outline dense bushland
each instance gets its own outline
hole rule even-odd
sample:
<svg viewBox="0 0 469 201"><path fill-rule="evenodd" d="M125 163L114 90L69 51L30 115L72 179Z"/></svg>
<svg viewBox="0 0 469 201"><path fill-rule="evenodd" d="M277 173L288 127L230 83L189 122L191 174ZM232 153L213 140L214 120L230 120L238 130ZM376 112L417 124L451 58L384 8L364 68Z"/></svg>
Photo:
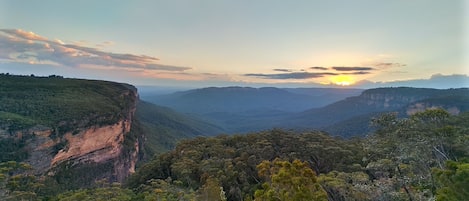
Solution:
<svg viewBox="0 0 469 201"><path fill-rule="evenodd" d="M204 137L181 141L173 150L154 157L151 161L144 165L122 186L115 184L101 184L94 188L69 191L55 195L48 195L41 185L44 179L30 177L38 184L36 188L24 188L18 178L31 176L16 170L13 176L7 172L15 169L14 164L3 163L2 191L4 197L31 196L40 199L65 200L78 200L89 197L95 200L113 199L118 200L308 200L427 200L461 200L467 197L469 182L469 126L469 113L453 116L440 108L414 114L408 118L400 118L394 113L385 114L373 120L376 131L363 138L343 139L317 131L299 133L277 129L244 135ZM30 181L27 185L36 184Z"/></svg>

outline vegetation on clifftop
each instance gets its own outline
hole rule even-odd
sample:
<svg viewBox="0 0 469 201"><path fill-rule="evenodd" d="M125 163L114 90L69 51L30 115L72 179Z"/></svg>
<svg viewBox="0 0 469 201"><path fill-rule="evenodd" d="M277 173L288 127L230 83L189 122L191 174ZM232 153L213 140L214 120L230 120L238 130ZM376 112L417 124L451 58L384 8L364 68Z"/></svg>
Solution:
<svg viewBox="0 0 469 201"><path fill-rule="evenodd" d="M69 131L71 127L95 125L107 125L112 124L123 118L125 109L130 108L129 104L133 103L129 96L124 96L129 90L137 92L135 88L129 85L111 82L75 79L65 79L58 76L43 77L27 76L16 76L0 74L0 126L11 131L19 130L27 128L33 125L39 124L59 129L59 132Z"/></svg>

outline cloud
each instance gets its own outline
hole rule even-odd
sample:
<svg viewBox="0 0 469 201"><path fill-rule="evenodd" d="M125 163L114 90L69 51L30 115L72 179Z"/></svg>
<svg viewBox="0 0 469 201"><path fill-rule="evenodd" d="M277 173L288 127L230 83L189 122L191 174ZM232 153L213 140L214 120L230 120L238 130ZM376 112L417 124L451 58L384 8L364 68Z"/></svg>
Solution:
<svg viewBox="0 0 469 201"><path fill-rule="evenodd" d="M358 71L356 72L342 73L339 74L343 75L362 75L371 74L371 72L362 71Z"/></svg>
<svg viewBox="0 0 469 201"><path fill-rule="evenodd" d="M273 71L282 72L292 72L292 70L288 69L273 69Z"/></svg>
<svg viewBox="0 0 469 201"><path fill-rule="evenodd" d="M401 67L408 66L405 64L390 62L378 62L380 63L376 63L373 65L379 68L386 68Z"/></svg>
<svg viewBox="0 0 469 201"><path fill-rule="evenodd" d="M328 68L324 67L311 67L308 69L317 70L328 70Z"/></svg>
<svg viewBox="0 0 469 201"><path fill-rule="evenodd" d="M244 76L257 77L261 77L267 79L303 79L318 78L323 77L329 75L339 75L336 73L320 73L300 72L293 72L293 73L273 74L244 74Z"/></svg>
<svg viewBox="0 0 469 201"><path fill-rule="evenodd" d="M51 40L34 33L21 30L7 29L0 29L0 59L4 59L10 62L41 63L52 63L65 66L73 67L90 66L119 67L123 69L136 69L162 71L174 71L178 72L191 69L191 67L176 66L163 64L158 63L159 59L155 57L145 55L125 54L102 51L96 48L83 46L78 44L66 44L58 39ZM112 42L103 42L104 45L112 45Z"/></svg>
<svg viewBox="0 0 469 201"><path fill-rule="evenodd" d="M1 31L10 35L19 37L23 39L32 40L43 41L47 41L48 39L44 37L38 35L32 32L29 32L18 29L1 29L0 31Z"/></svg>
<svg viewBox="0 0 469 201"><path fill-rule="evenodd" d="M337 71L370 71L375 69L372 67L333 67L331 68Z"/></svg>

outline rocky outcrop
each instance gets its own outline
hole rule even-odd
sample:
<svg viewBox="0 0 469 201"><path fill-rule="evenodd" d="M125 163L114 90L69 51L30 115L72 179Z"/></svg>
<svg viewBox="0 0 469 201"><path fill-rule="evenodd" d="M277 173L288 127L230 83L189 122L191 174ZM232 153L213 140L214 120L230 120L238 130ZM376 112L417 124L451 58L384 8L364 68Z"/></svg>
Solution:
<svg viewBox="0 0 469 201"><path fill-rule="evenodd" d="M28 129L17 131L10 135L17 139L24 138L26 142L26 149L30 156L25 161L33 166L36 174L42 174L46 173L51 176L61 173L61 165L65 164L72 167L66 171L72 171L88 164L93 164L93 167L98 168L102 164L106 166L107 170L104 174L99 175L95 175L96 179L107 179L110 181L123 181L127 176L135 171L135 165L138 159L140 149L139 135L131 132L138 96L135 89L131 89L120 95L124 98L128 100L128 105L122 109L121 114L113 114L121 116L119 121L110 125L90 125L89 118L85 118L79 125L89 125L91 126L69 129L72 130L58 136L58 129L37 125ZM3 136L7 135L7 131L3 130ZM131 142L124 143L126 140Z"/></svg>
<svg viewBox="0 0 469 201"><path fill-rule="evenodd" d="M369 90L363 92L361 96L359 96L360 100L366 103L366 105L373 106L382 110L387 110L399 108L403 107L410 103L430 97L437 90L429 89L419 89L397 88L381 88L377 89L373 89ZM414 90L414 93L410 92L406 94L407 90Z"/></svg>
<svg viewBox="0 0 469 201"><path fill-rule="evenodd" d="M94 184L97 179L107 179L111 181L123 181L131 172L135 171L135 164L140 155L142 134L134 120L134 116L138 99L137 89L131 85L120 83L96 80L71 79L54 76L47 77L0 75L2 82L0 93L0 154L0 162L12 160L20 162L28 162L34 169L34 173L38 175L50 175L59 185L63 185L68 189L87 187Z"/></svg>
<svg viewBox="0 0 469 201"><path fill-rule="evenodd" d="M66 160L74 160L81 159L81 161L92 161L97 163L109 160L118 157L121 153L125 134L130 132L130 122L122 120L116 124L107 126L90 128L74 135L70 132L65 134L64 138L68 144L58 152L51 161L51 165L53 166Z"/></svg>

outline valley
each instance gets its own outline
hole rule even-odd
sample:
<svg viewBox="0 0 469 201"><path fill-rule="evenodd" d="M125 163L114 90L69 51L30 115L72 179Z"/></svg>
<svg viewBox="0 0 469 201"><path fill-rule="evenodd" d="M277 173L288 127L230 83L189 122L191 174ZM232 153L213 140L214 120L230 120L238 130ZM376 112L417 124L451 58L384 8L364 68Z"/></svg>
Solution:
<svg viewBox="0 0 469 201"><path fill-rule="evenodd" d="M293 88L289 89L273 88L224 87L220 88L207 88L178 92L162 95L152 95L148 92L141 95L142 100L169 107L178 112L198 117L219 126L229 133L244 133L276 128L304 130L311 129L327 131L332 135L346 137L363 136L372 130L368 125L372 118L387 112L399 112L400 116L406 116L430 108L443 108L455 114L468 111L469 93L468 88L440 90L436 89L402 87L394 88L381 88L365 90L357 89L313 88Z"/></svg>
<svg viewBox="0 0 469 201"><path fill-rule="evenodd" d="M469 88L435 89L402 87L369 89L299 88L263 88L233 87L205 88L165 94L154 94L148 89L141 93L131 85L104 81L63 78L59 76L40 77L32 76L0 75L0 198L15 200L96 200L109 196L122 200L263 200L277 192L281 196L305 196L309 199L328 200L420 200L450 195L464 196L465 191L459 192L453 184L465 185L464 181L455 180L459 171L467 171L469 106ZM308 190L298 191L288 186L295 185L293 178L302 179ZM278 171L285 171L281 180L272 179L281 176Z"/></svg>

